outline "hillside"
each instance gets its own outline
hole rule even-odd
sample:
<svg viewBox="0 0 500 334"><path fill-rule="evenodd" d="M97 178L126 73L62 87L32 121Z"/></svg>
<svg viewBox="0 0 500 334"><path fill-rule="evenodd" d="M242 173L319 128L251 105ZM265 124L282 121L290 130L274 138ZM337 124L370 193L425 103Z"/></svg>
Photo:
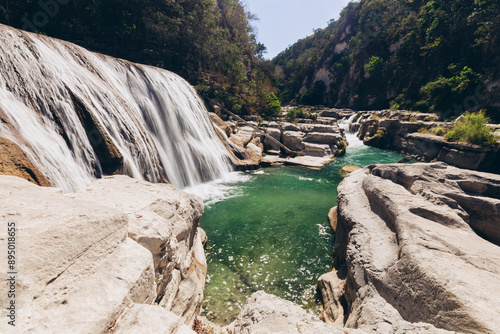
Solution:
<svg viewBox="0 0 500 334"><path fill-rule="evenodd" d="M467 110L486 108L491 118L500 122L500 25L500 4L493 0L435 0L431 1L385 0L363 0L350 3L343 11L339 20L330 22L327 28L318 30L311 36L299 41L277 56L273 61L275 65L274 81L280 92L280 98L285 102L294 101L298 103L360 109L404 108L412 110L440 112L447 118Z"/></svg>
<svg viewBox="0 0 500 334"><path fill-rule="evenodd" d="M261 56L266 47L256 41L250 22L254 17L245 10L240 0L190 0L168 1L138 0L90 0L68 1L9 0L0 4L0 23L73 42L91 50L136 62L156 66L173 71L185 78L206 96L222 102L226 107L240 114L253 113L264 108L272 88L265 81L264 67L267 66Z"/></svg>

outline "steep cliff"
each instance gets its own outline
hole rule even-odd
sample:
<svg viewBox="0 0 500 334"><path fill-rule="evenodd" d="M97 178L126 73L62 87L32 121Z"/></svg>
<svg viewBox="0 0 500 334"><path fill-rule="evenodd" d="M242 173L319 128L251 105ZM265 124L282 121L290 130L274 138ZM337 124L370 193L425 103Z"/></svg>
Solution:
<svg viewBox="0 0 500 334"><path fill-rule="evenodd" d="M358 110L383 109L391 105L413 110L442 112L447 116L462 113L466 109L487 108L494 119L500 121L499 99L500 35L497 23L500 17L500 8L497 2L491 0L483 1L464 0L444 1L439 0L431 1L363 0L359 2L351 2L343 11L339 20L331 22L327 28L316 31L314 35L299 41L277 56L273 61L276 66L275 79L284 101L295 100L299 103L353 108Z"/></svg>

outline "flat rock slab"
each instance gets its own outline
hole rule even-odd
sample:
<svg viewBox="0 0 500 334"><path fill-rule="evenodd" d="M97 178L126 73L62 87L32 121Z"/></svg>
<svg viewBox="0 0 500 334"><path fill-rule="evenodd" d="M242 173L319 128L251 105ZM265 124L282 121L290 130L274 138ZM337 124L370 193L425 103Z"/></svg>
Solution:
<svg viewBox="0 0 500 334"><path fill-rule="evenodd" d="M43 188L16 177L0 176L0 221L16 224L16 265L15 270L18 274L16 284L17 323L15 329L24 333L102 333L129 303L153 303L156 297L156 286L154 278L153 258L150 252L127 237L127 218L121 211L98 204L64 196L61 191L53 188ZM6 306L10 301L6 293L0 294L1 318L6 320ZM0 247L7 251L6 227L0 234ZM0 321L0 333L12 333L13 327L4 327L7 321ZM0 261L1 273L8 273L6 261ZM1 291L9 291L4 280Z"/></svg>
<svg viewBox="0 0 500 334"><path fill-rule="evenodd" d="M361 167L355 166L344 166L343 168L342 166L342 171L347 173L351 173L357 170L362 169Z"/></svg>
<svg viewBox="0 0 500 334"><path fill-rule="evenodd" d="M500 333L500 246L500 176L450 167L443 163L429 164L400 164L371 166L349 174L338 187L339 196L336 257L337 266L345 265L347 272L345 296L350 312L345 325L370 331L392 333L403 328L409 329L416 325L415 331L434 333L440 329L463 333Z"/></svg>
<svg viewBox="0 0 500 334"><path fill-rule="evenodd" d="M305 155L307 156L299 156L292 158L286 158L285 161L286 164L297 165L313 168L321 168L327 164L333 161L334 156L326 156L322 157L314 156L309 156Z"/></svg>

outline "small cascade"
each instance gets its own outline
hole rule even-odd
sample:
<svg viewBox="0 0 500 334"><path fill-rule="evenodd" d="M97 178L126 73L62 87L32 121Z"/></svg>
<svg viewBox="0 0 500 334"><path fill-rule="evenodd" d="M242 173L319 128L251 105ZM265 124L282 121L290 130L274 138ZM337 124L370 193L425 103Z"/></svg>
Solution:
<svg viewBox="0 0 500 334"><path fill-rule="evenodd" d="M168 181L182 188L195 185L221 177L232 170L232 164L228 153L216 134L203 103L194 89L182 78L168 71L93 53L70 43L14 29L0 25L0 135L16 143L47 178L51 184L68 192L82 188L103 175L118 173L153 182Z"/></svg>
<svg viewBox="0 0 500 334"><path fill-rule="evenodd" d="M361 147L364 146L363 141L358 138L355 132L355 129L353 122L357 115L355 114L351 116L346 120L344 119L339 122L339 126L343 129L344 129L346 134L346 138L349 144L348 149L351 148Z"/></svg>

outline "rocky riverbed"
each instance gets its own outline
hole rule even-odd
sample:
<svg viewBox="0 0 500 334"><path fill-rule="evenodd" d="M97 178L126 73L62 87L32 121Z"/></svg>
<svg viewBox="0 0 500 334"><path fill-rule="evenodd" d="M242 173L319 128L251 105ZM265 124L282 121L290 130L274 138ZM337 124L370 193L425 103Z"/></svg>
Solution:
<svg viewBox="0 0 500 334"><path fill-rule="evenodd" d="M439 122L436 114L414 113L402 111L381 110L375 111L359 112L354 119L353 130L357 131L360 139L364 140L365 144L380 148L394 150L401 152L419 160L427 162L436 161L442 161L450 165L463 168L491 172L500 174L500 144L495 147L482 147L474 144L449 142L443 137L427 133L431 128L440 127L449 128L452 124L448 122ZM490 125L495 129L499 125Z"/></svg>
<svg viewBox="0 0 500 334"><path fill-rule="evenodd" d="M500 273L500 176L450 167L443 163L376 165L352 172L339 186L338 208L329 213L336 231L335 270L321 277L318 285L323 297L323 321L294 304L263 292L253 294L235 321L225 327L213 327L214 332L249 333L495 333L500 331L497 277ZM201 200L166 184L153 184L121 176L107 177L74 194L64 194L58 189L40 187L16 177L0 176L0 205L2 221L16 223L18 257L16 291L18 332L43 333L105 333L111 330L115 333L193 333L192 325L198 315L203 297L206 263L203 245L205 234L197 225L204 209ZM13 332L5 321L0 324L2 332ZM1 247L7 249L7 237L1 236ZM2 305L9 303L5 294L0 297ZM8 272L3 260L0 270ZM4 320L7 314L5 307L1 312Z"/></svg>
<svg viewBox="0 0 500 334"><path fill-rule="evenodd" d="M261 165L289 164L300 165L308 167L319 168L332 161L334 157L344 154L348 144L345 135L344 129L340 128L335 117L323 117L319 122L293 123L284 121L261 122L237 120L223 121L215 114L211 113L210 115L220 137L232 153L237 164L248 169ZM289 156L285 157L281 155L283 150Z"/></svg>

